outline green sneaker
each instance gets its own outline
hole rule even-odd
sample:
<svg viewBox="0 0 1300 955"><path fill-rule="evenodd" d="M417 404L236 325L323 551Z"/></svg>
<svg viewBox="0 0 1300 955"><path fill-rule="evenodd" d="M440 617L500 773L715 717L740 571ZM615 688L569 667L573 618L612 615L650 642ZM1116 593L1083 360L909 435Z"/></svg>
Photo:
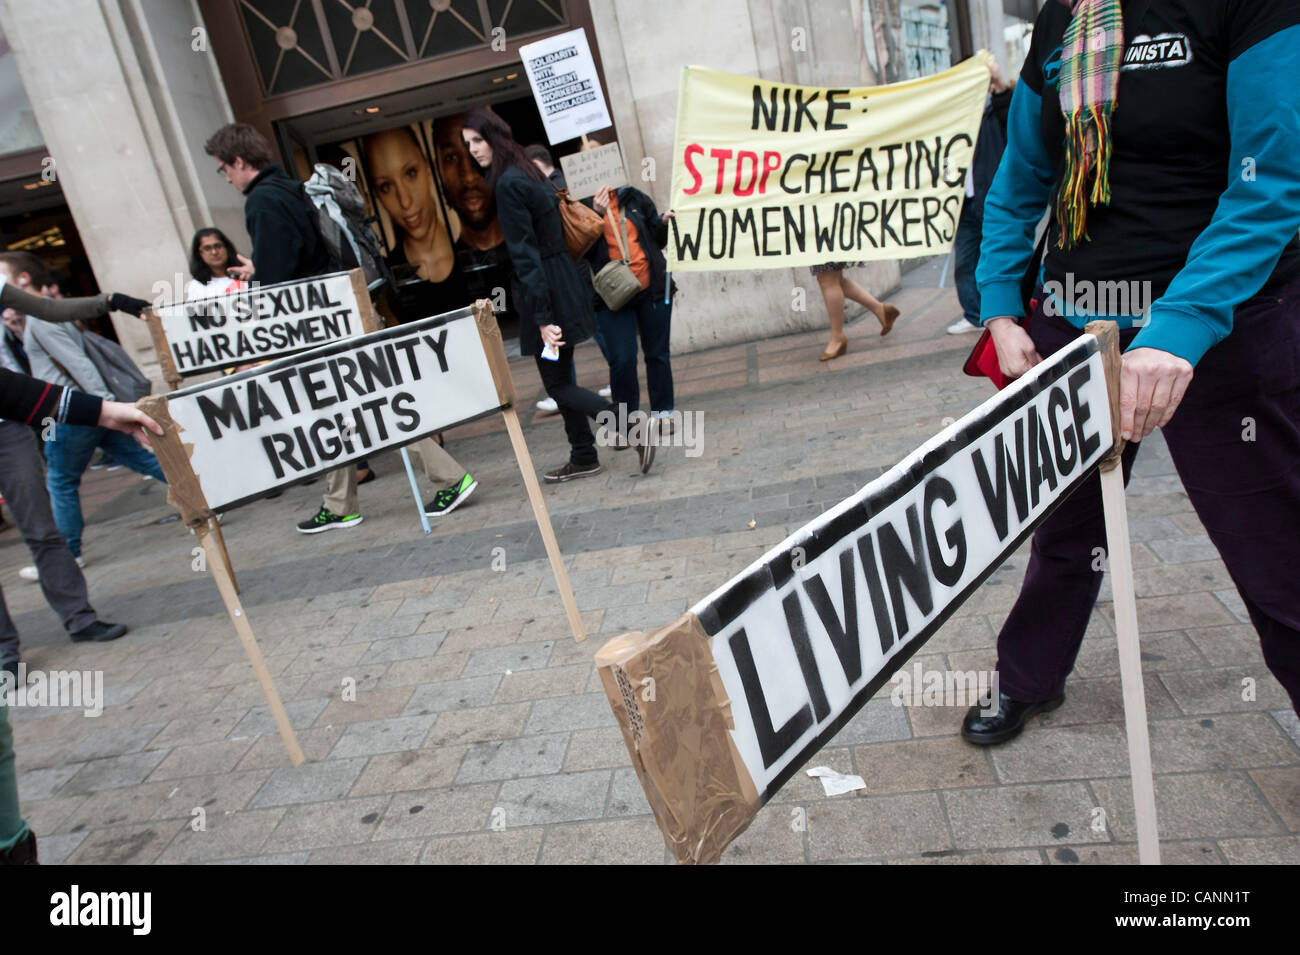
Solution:
<svg viewBox="0 0 1300 955"><path fill-rule="evenodd" d="M352 527L362 522L363 518L359 513L346 516L337 515L322 506L315 516L297 525L297 531L306 534L313 534L340 528Z"/></svg>
<svg viewBox="0 0 1300 955"><path fill-rule="evenodd" d="M436 517L444 515L452 511L469 496L477 488L477 483L470 474L465 474L458 483L442 490L438 491L433 500L426 504L424 512L428 517Z"/></svg>

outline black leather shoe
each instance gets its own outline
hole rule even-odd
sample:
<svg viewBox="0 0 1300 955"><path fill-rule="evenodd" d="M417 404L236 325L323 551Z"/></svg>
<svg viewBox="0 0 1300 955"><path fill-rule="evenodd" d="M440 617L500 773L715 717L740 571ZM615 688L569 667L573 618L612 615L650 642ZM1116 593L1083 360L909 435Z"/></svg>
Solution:
<svg viewBox="0 0 1300 955"><path fill-rule="evenodd" d="M97 621L79 631L69 634L72 642L104 642L117 639L127 632L127 626L120 624L110 624L101 621Z"/></svg>
<svg viewBox="0 0 1300 955"><path fill-rule="evenodd" d="M1009 740L1020 734L1029 718L1039 713L1049 712L1059 707L1064 701L1064 693L1048 701L1026 703L1014 700L1003 693L999 693L999 705L996 713L988 716L983 715L983 708L975 706L968 711L961 728L961 736L968 741L980 745L991 745Z"/></svg>
<svg viewBox="0 0 1300 955"><path fill-rule="evenodd" d="M0 865L39 865L37 850L37 841L35 835L29 831L29 836L6 852L0 852Z"/></svg>

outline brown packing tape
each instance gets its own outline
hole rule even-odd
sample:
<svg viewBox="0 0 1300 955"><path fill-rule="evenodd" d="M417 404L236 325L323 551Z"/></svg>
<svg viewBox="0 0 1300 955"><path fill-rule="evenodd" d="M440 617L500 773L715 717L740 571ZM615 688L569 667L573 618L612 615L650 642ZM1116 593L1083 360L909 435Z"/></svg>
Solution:
<svg viewBox="0 0 1300 955"><path fill-rule="evenodd" d="M1098 340L1104 368L1110 403L1113 439L1113 449L1099 465L1100 471L1108 471L1118 464L1126 443L1121 436L1120 413L1120 393L1122 358L1120 351L1118 325L1113 321L1095 321L1086 324L1084 331L1095 336Z"/></svg>
<svg viewBox="0 0 1300 955"><path fill-rule="evenodd" d="M717 861L725 847L753 821L762 801L731 737L731 709L713 659L708 635L695 615L689 612L655 633L628 633L609 642L596 654L595 664L657 822L671 851L679 863L709 863Z"/></svg>
<svg viewBox="0 0 1300 955"><path fill-rule="evenodd" d="M181 385L181 379L163 329L161 320L152 308L147 308L142 313L148 327L162 374L167 385L170 390L178 390Z"/></svg>
<svg viewBox="0 0 1300 955"><path fill-rule="evenodd" d="M168 481L168 501L178 508L184 523L191 526L205 523L211 513L197 476L189 462L194 446L183 444L180 437L180 429L170 415L166 396L151 395L137 400L136 406L156 421L165 430L162 436L150 434L150 444Z"/></svg>
<svg viewBox="0 0 1300 955"><path fill-rule="evenodd" d="M513 406L515 402L515 392L508 361L505 354L499 326L491 301L484 299L479 299L473 304L472 309L481 340L496 386L499 400L503 406Z"/></svg>

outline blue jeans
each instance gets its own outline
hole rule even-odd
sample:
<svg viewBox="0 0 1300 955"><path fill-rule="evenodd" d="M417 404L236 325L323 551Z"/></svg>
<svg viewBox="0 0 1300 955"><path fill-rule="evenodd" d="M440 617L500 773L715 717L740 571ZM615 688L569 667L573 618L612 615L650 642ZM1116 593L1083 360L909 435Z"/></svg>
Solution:
<svg viewBox="0 0 1300 955"><path fill-rule="evenodd" d="M975 325L979 325L981 299L975 275L979 259L982 234L982 201L976 198L967 197L963 205L954 242L954 258L955 282L958 296L965 319Z"/></svg>
<svg viewBox="0 0 1300 955"><path fill-rule="evenodd" d="M628 414L639 409L639 383L637 371L637 332L644 352L651 411L671 412L674 408L673 385L669 354L671 318L671 304L665 304L661 295L644 290L622 309L615 312L603 307L598 309L596 315L610 369L611 400L616 404L625 404Z"/></svg>
<svg viewBox="0 0 1300 955"><path fill-rule="evenodd" d="M56 524L75 557L81 554L81 538L84 524L79 495L79 488L83 474L96 448L103 448L114 460L136 472L167 483L155 456L127 434L99 427L59 424L54 427L50 439L46 442L47 484Z"/></svg>

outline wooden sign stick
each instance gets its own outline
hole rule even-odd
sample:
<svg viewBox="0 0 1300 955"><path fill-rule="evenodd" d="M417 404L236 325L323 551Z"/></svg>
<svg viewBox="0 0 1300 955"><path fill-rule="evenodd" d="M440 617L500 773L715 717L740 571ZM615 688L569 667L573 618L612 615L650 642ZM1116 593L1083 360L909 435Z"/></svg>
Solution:
<svg viewBox="0 0 1300 955"><path fill-rule="evenodd" d="M1125 441L1120 436L1119 388L1121 364L1117 328L1113 322L1088 323L1087 331L1097 336L1102 347L1110 399L1115 449L1099 466L1107 540L1107 560L1111 580L1129 756L1140 865L1160 865L1160 852L1148 723L1142 672L1130 540L1121 457Z"/></svg>
<svg viewBox="0 0 1300 955"><path fill-rule="evenodd" d="M151 445L168 481L168 499L180 512L182 521L193 530L202 548L226 608L254 671L293 765L300 765L305 758L240 602L224 548L214 546L214 535L211 529L215 522L202 488L189 460L192 446L188 450L180 438L180 430L171 416L166 396L150 395L137 401L136 405L163 428L162 436L151 436Z"/></svg>
<svg viewBox="0 0 1300 955"><path fill-rule="evenodd" d="M558 590L576 642L585 641L585 632L563 559L536 476L535 467L523 436L515 407L516 396L496 317L490 300L477 300L473 307L474 316L501 403L505 406L502 411L508 434L555 579Z"/></svg>
<svg viewBox="0 0 1300 955"><path fill-rule="evenodd" d="M293 765L301 765L305 759L278 692L244 612L225 562L221 558L213 544L208 525L200 524L196 529L196 534L211 566L213 575L226 608L250 662Z"/></svg>
<svg viewBox="0 0 1300 955"><path fill-rule="evenodd" d="M161 320L151 307L143 310L142 315L146 322L163 376L169 390L174 391L181 387L181 377L178 371L162 325Z"/></svg>
<svg viewBox="0 0 1300 955"><path fill-rule="evenodd" d="M240 594L240 591L233 567L227 548L220 522L214 513L208 521L210 527L219 546L219 551L226 570L229 575L236 594Z"/></svg>

